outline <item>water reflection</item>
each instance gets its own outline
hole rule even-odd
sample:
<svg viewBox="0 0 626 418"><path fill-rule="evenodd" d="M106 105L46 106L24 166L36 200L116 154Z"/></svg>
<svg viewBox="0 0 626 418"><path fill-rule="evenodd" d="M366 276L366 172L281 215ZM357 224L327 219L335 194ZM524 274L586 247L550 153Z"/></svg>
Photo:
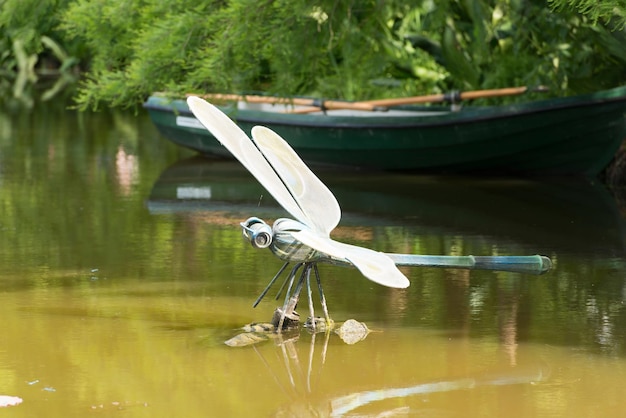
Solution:
<svg viewBox="0 0 626 418"><path fill-rule="evenodd" d="M122 195L127 196L131 193L132 187L137 181L139 171L137 157L134 155L126 151L123 146L119 146L117 150L115 160L117 179Z"/></svg>
<svg viewBox="0 0 626 418"><path fill-rule="evenodd" d="M349 345L354 341L344 339L340 332L335 333L331 332L312 334L305 333L301 341L301 332L293 331L285 334L269 334L265 342L273 341L272 347L263 351L256 345L260 340L253 342L246 340L259 361L265 368L269 377L284 398L289 399L288 403L277 410L272 416L325 416L336 417L356 414L373 417L432 413L431 407L416 406L412 398L421 397L422 403L426 397L449 392L460 391L479 390L483 387L494 387L516 385L534 385L549 382L551 368L541 359L525 360L523 365L511 364L490 368L464 376L455 375L428 381L419 381L415 379L404 381L402 386L378 386L370 381L368 389L353 383L332 394L316 390L329 376L324 376L327 357L337 354L332 351L338 349L336 344L329 345L332 339L334 343L339 338ZM227 345L234 346L231 342L239 337L250 333L243 333L227 341ZM346 369L346 359L342 359L342 369ZM325 373L333 376L336 372L329 370ZM350 388L358 388L358 391L350 392ZM443 409L438 413L444 413Z"/></svg>
<svg viewBox="0 0 626 418"><path fill-rule="evenodd" d="M407 228L443 232L452 238L456 236L464 238L450 245L450 253L463 252L463 240L475 237L488 237L495 246L512 243L545 253L596 253L606 257L621 257L624 253L624 224L614 200L603 185L593 181L564 179L534 181L530 179L489 179L403 176L353 171L335 171L318 167L317 173L335 194L343 210L342 225L359 224L372 224L397 225ZM164 170L151 191L148 207L154 213L162 211L218 210L229 204L229 209L239 213L247 210L268 212L280 217L283 213L263 189L237 162L218 161L209 162L198 157L180 161Z"/></svg>

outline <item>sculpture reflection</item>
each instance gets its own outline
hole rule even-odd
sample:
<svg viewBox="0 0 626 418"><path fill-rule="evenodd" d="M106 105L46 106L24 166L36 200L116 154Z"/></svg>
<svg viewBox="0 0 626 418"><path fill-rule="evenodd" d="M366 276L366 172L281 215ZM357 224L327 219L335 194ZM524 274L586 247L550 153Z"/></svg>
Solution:
<svg viewBox="0 0 626 418"><path fill-rule="evenodd" d="M415 406L413 398L456 391L470 391L485 387L494 387L514 385L529 385L544 382L549 378L549 369L544 363L529 363L522 366L515 366L490 369L470 375L421 381L417 380L408 384L388 387L383 386L352 391L348 387L344 392L335 390L335 394L327 392L320 388L324 382L324 368L333 349L339 350L336 342L340 340L349 345L365 340L370 331L364 323L365 331L356 342L351 332L357 333L359 321L349 320L350 325L345 327L346 332L332 331L321 333L309 333L294 329L287 333L262 333L245 327L246 331L225 342L229 346L246 346L251 349L283 396L289 401L275 412L274 416L313 416L336 417L354 414L364 417L396 416L417 413L426 407ZM272 341L276 356L272 356L272 350L261 350L258 343ZM329 377L336 375L336 369L328 372ZM359 387L361 383L357 379L352 386ZM307 351L306 338L310 338ZM504 351L509 350L504 342ZM387 367L394 367L393 361ZM398 402L406 405L398 406Z"/></svg>

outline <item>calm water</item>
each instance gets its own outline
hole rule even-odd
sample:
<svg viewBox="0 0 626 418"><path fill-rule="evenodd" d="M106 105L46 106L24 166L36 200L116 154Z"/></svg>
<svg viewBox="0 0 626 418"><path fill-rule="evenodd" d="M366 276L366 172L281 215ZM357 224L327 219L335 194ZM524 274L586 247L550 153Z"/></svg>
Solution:
<svg viewBox="0 0 626 418"><path fill-rule="evenodd" d="M244 323L269 320L278 303L269 296L254 310L251 303L282 264L267 251L255 250L242 240L237 223L252 215L273 219L285 215L255 181L235 163L197 159L162 139L145 115L87 114L44 108L30 112L2 111L0 119L0 395L20 396L23 404L0 411L0 417L109 417L311 416L532 417L623 417L626 370L626 260L624 256L624 220L613 197L599 183L560 181L446 179L317 170L336 195L345 213L334 238L384 251L429 254L547 254L554 260L555 270L543 276L460 270L404 269L412 284L405 290L387 289L366 280L354 270L331 266L320 267L331 315L339 322L352 318L365 322L372 331L365 340L349 346L337 334L292 334L233 349L223 343L239 334Z"/></svg>

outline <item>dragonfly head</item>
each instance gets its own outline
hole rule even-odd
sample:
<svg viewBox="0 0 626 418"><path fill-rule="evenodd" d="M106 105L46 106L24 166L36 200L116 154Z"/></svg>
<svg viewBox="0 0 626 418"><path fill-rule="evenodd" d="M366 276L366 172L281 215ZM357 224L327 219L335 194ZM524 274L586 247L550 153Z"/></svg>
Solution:
<svg viewBox="0 0 626 418"><path fill-rule="evenodd" d="M242 231L244 237L249 240L253 247L258 248L267 248L272 244L273 238L273 234L272 227L257 217L251 217L241 223Z"/></svg>
<svg viewBox="0 0 626 418"><path fill-rule="evenodd" d="M279 258L286 261L301 262L305 262L325 259L322 254L296 240L292 235L292 232L296 232L309 227L293 219L283 218L278 219L274 222L273 227L257 217L251 217L239 225L241 225L244 238L249 241L256 248L269 248Z"/></svg>

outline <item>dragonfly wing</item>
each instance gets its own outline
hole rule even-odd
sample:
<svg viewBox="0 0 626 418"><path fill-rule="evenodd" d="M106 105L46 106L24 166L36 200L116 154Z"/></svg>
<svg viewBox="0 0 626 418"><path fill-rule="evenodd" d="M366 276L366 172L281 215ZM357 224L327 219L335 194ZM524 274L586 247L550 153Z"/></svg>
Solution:
<svg viewBox="0 0 626 418"><path fill-rule="evenodd" d="M321 232L327 236L338 225L341 215L340 207L334 195L308 167L286 141L271 129L256 125L252 130L252 138L259 149L270 163L289 190L301 209L313 225L309 225L315 230Z"/></svg>
<svg viewBox="0 0 626 418"><path fill-rule="evenodd" d="M370 280L388 287L405 288L409 286L410 282L402 272L397 267L391 258L389 258L386 254L362 247L336 242L345 254L345 258L352 264L366 277Z"/></svg>
<svg viewBox="0 0 626 418"><path fill-rule="evenodd" d="M293 237L304 244L318 251L326 254L332 257L344 260L355 266L365 277L372 281L388 287L401 288L409 287L410 283L406 277L397 267L391 258L384 253L375 251L365 248L339 242L316 234L312 231L304 230L292 233Z"/></svg>
<svg viewBox="0 0 626 418"><path fill-rule="evenodd" d="M194 115L211 134L217 138L265 188L277 201L280 205L299 221L307 225L311 226L309 219L302 211L283 182L247 135L226 115L216 107L197 97L192 96L187 99L188 106Z"/></svg>

